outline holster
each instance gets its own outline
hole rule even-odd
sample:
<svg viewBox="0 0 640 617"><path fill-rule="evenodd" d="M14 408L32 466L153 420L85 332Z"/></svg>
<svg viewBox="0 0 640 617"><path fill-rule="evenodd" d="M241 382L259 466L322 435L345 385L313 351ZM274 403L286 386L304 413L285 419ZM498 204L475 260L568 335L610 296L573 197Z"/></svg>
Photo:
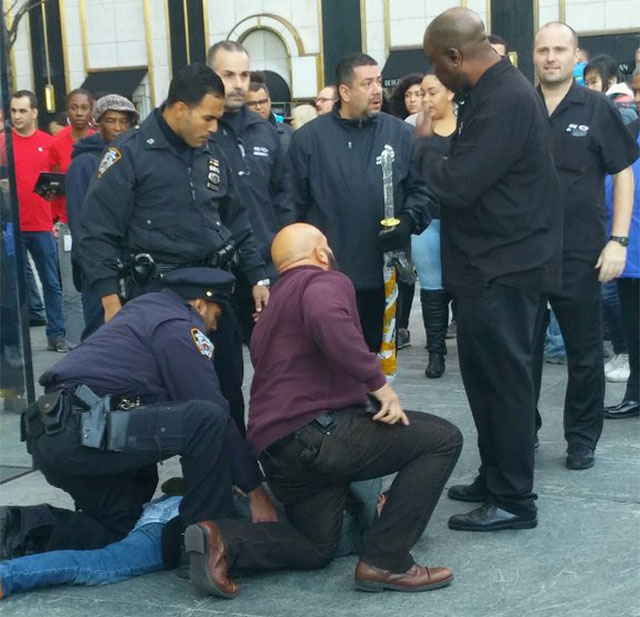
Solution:
<svg viewBox="0 0 640 617"><path fill-rule="evenodd" d="M107 423L107 414L110 409L111 403L111 396L106 396L101 398L94 394L92 390L84 385L80 385L73 394L74 402L78 403L83 406L86 410L81 412L81 443L83 446L100 449L104 449L105 445L105 435Z"/></svg>
<svg viewBox="0 0 640 617"><path fill-rule="evenodd" d="M54 435L62 431L65 427L67 418L71 410L71 401L67 392L63 390L57 390L39 397L35 402L28 406L21 416L20 429L21 441L27 441L27 450L31 454L31 442L43 434Z"/></svg>

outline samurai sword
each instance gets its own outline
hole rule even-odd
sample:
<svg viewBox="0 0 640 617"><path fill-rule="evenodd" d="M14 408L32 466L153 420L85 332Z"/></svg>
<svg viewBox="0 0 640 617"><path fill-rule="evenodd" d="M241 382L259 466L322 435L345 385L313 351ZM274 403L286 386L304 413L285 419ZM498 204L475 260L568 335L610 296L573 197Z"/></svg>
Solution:
<svg viewBox="0 0 640 617"><path fill-rule="evenodd" d="M398 293L397 273L394 261L394 250L383 254L383 276L385 296L385 304L383 320L383 331L382 342L378 357L383 372L389 382L394 380L397 368L396 349L396 320ZM394 149L388 144L384 146L380 158L380 162L382 170L383 184L384 214L381 225L386 228L396 227L400 222L395 216L393 176Z"/></svg>

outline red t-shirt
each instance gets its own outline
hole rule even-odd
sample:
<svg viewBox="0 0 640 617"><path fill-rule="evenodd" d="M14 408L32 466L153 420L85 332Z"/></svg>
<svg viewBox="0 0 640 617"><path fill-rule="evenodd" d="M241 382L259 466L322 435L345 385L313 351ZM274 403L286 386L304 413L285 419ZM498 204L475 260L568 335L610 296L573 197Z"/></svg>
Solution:
<svg viewBox="0 0 640 617"><path fill-rule="evenodd" d="M13 130L12 134L16 182L19 205L20 227L21 231L52 231L51 204L33 192L38 177L41 171L48 171L48 147L52 139L50 135L37 129L30 137L22 137ZM5 136L3 133L0 137L0 162L3 166L6 162Z"/></svg>
<svg viewBox="0 0 640 617"><path fill-rule="evenodd" d="M49 149L49 170L66 173L71 161L71 155L75 141L72 136L72 126L66 126L53 137ZM60 198L52 201L52 212L54 219L57 218L63 223L67 223L66 206L66 198ZM92 135L94 131L90 130L86 136Z"/></svg>

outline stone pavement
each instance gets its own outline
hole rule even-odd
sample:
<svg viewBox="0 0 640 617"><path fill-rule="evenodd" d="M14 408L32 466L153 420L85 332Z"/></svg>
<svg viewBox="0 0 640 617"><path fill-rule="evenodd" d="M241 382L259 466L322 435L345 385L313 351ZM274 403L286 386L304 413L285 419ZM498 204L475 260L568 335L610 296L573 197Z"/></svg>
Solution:
<svg viewBox="0 0 640 617"><path fill-rule="evenodd" d="M112 615L123 617L203 617L221 615L240 617L374 617L381 616L428 617L640 617L640 423L637 418L605 422L594 469L571 472L564 467L565 445L562 434L562 410L566 367L546 364L541 405L544 424L536 457L536 490L538 494L539 522L537 529L479 534L447 530L447 517L468 508L443 496L425 533L414 549L415 560L426 565L448 565L454 569L455 580L450 587L421 594L368 594L354 591L352 583L356 557L340 558L323 571L279 572L241 578L242 593L233 601L204 596L170 572L158 572L113 585L92 588L58 587L12 597L0 602L1 617L97 617ZM426 352L416 304L412 318L413 347L400 352L400 371L395 384L405 407L432 412L454 421L464 433L465 446L450 483L472 481L478 464L475 431L461 383L455 347L449 340L447 371L441 380L426 380L423 375ZM55 505L70 506L70 501L61 491L48 487L39 473L33 473L0 486L0 504L34 504L45 500ZM607 384L607 403L618 402L623 392L623 384ZM161 467L162 478L178 473L177 461L170 460ZM54 355L35 351L37 366L56 360ZM34 336L34 347L42 347Z"/></svg>

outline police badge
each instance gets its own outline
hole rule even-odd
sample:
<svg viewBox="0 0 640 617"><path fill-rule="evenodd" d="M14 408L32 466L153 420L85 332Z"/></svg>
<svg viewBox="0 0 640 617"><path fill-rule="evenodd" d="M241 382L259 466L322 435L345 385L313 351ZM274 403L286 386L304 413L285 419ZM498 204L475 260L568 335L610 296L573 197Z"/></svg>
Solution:
<svg viewBox="0 0 640 617"><path fill-rule="evenodd" d="M214 345L206 335L197 328L191 328L191 335L194 342L199 352L206 357L210 359L213 357L214 349Z"/></svg>
<svg viewBox="0 0 640 617"><path fill-rule="evenodd" d="M102 177L106 171L110 168L122 158L121 152L115 147L109 147L106 151L99 165L98 170L97 177Z"/></svg>
<svg viewBox="0 0 640 617"><path fill-rule="evenodd" d="M215 158L209 158L209 171L208 175L207 188L215 192L219 192L220 176L220 164L219 159Z"/></svg>

